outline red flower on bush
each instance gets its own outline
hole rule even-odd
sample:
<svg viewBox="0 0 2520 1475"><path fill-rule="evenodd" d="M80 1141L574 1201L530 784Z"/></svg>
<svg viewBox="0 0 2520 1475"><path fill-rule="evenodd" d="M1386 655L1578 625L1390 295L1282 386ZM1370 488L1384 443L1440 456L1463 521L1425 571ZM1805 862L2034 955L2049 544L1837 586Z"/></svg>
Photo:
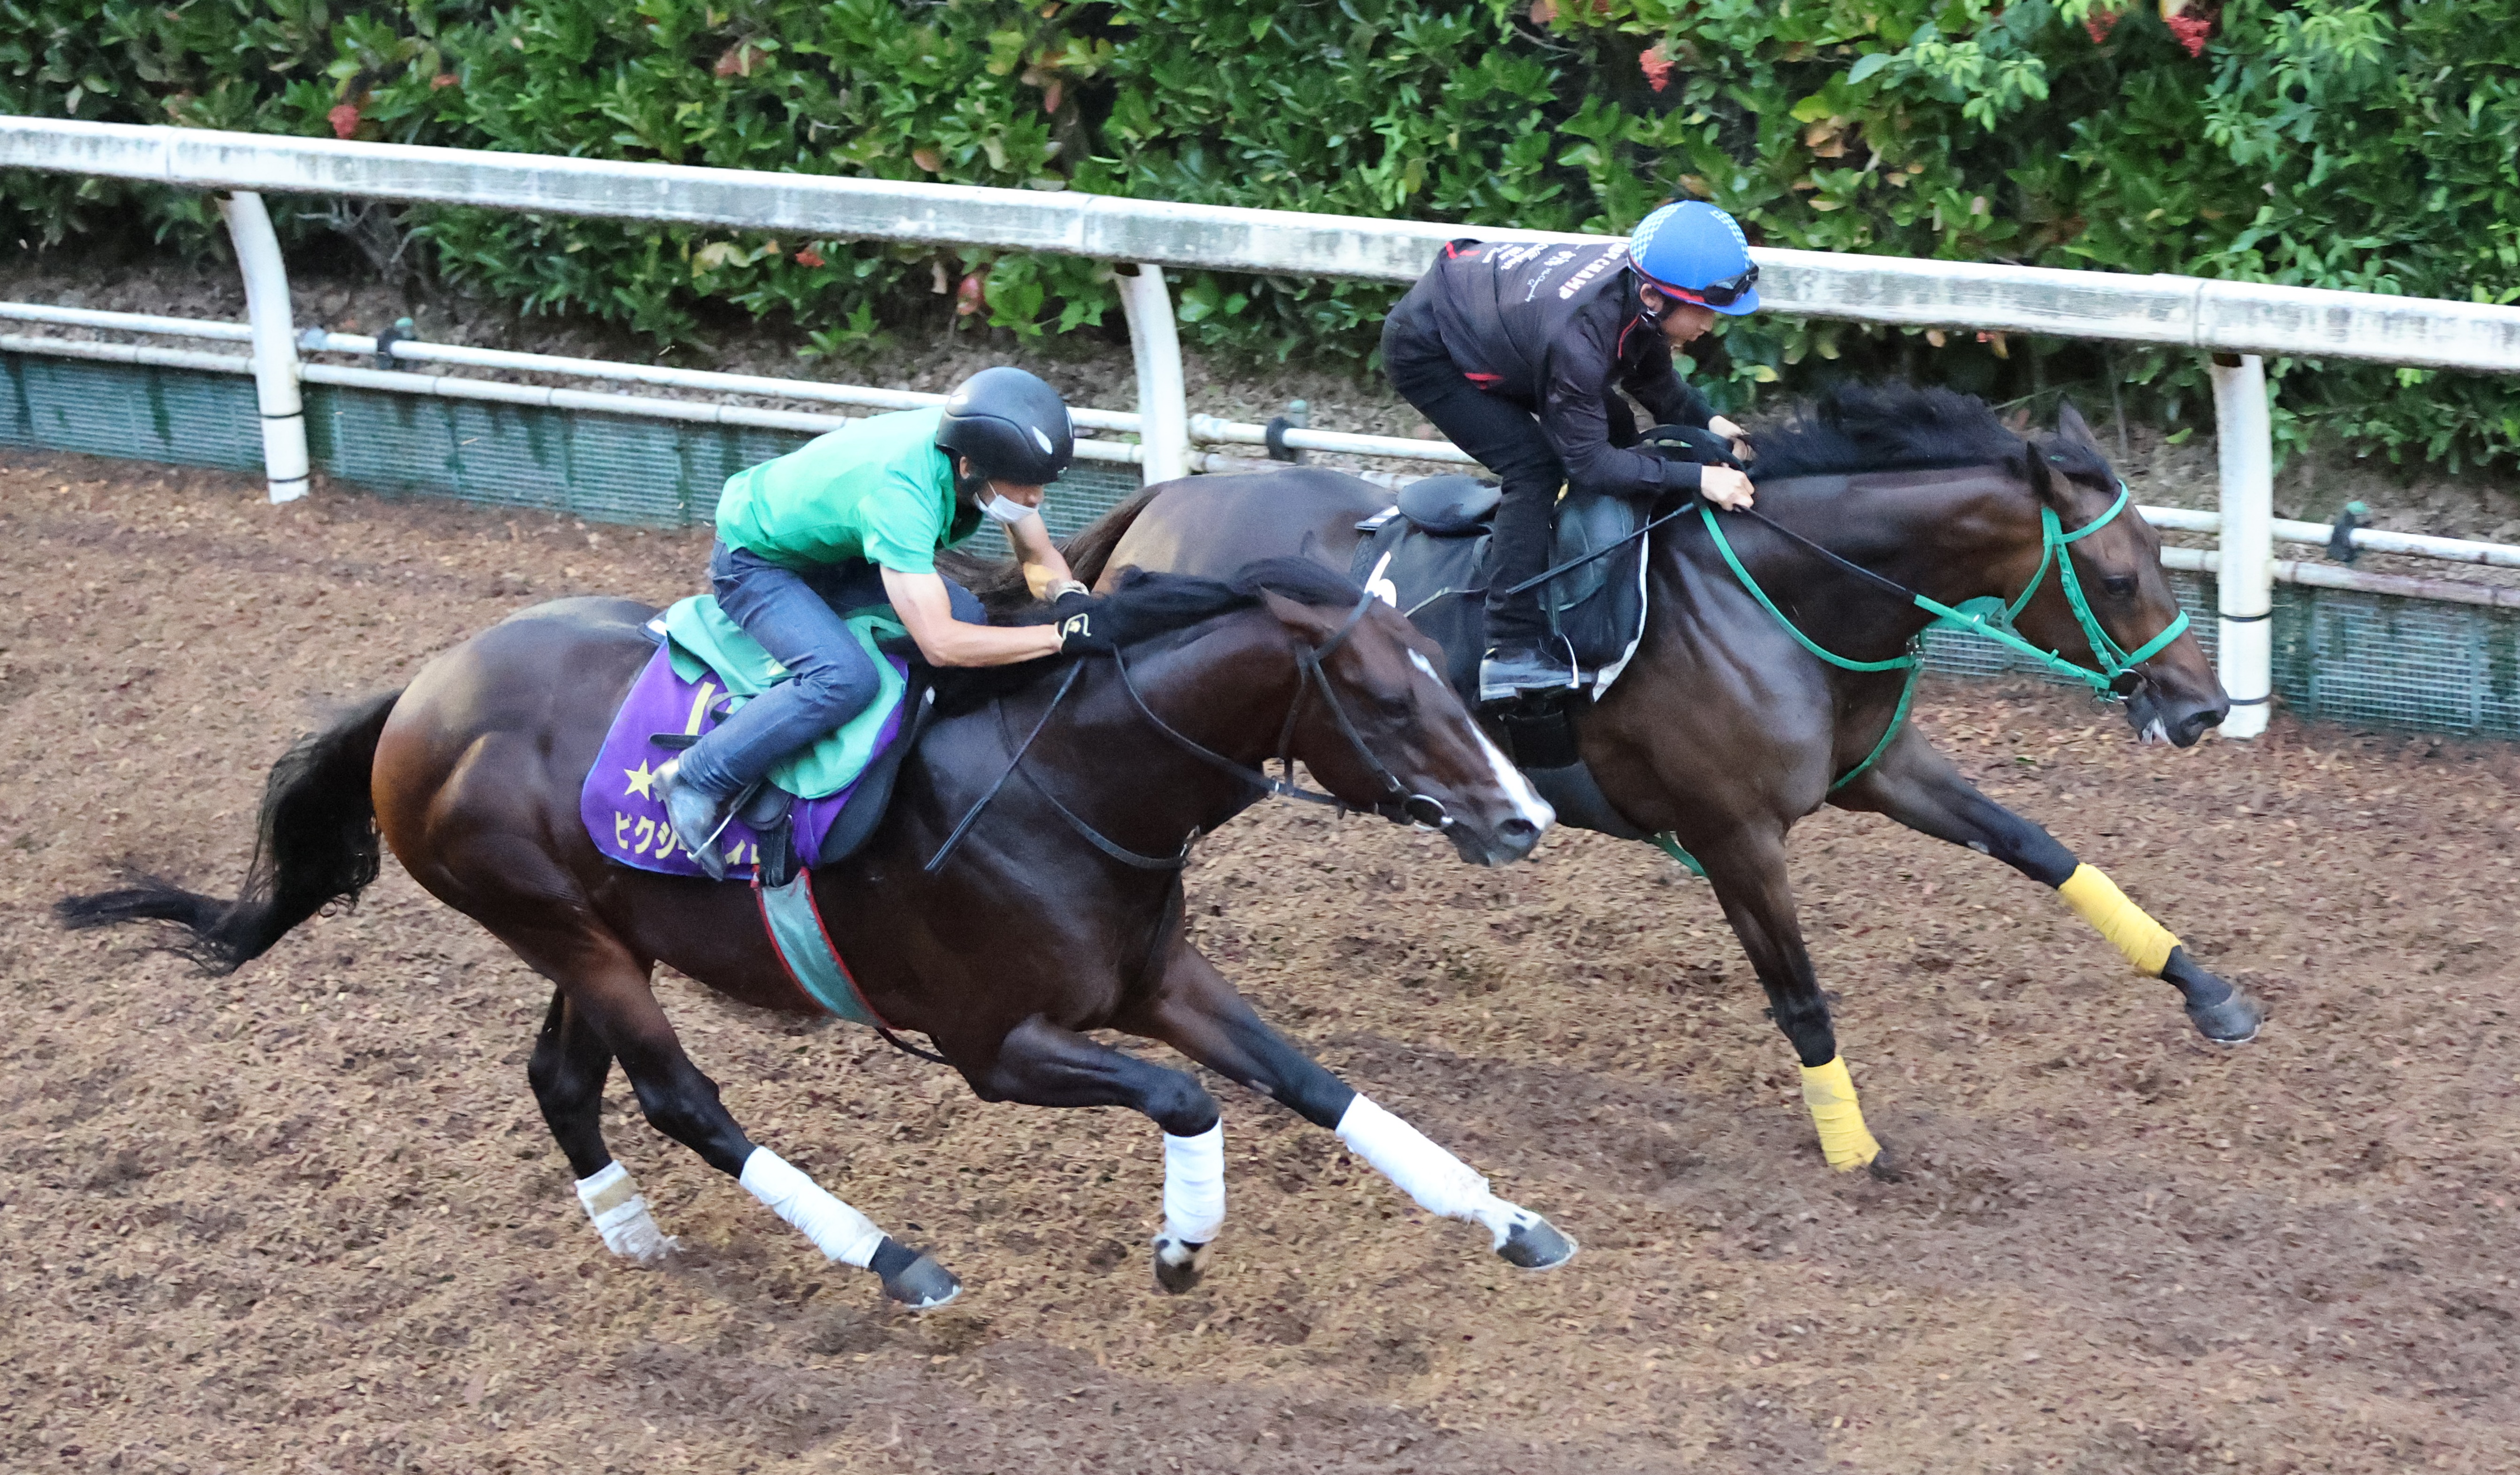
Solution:
<svg viewBox="0 0 2520 1475"><path fill-rule="evenodd" d="M2084 25L2094 44L2102 44L2124 14L2120 11L2108 8L2095 8L2087 17Z"/></svg>
<svg viewBox="0 0 2520 1475"><path fill-rule="evenodd" d="M1645 51L1639 58L1639 65L1651 89L1657 93L1665 90L1669 82L1669 75L1676 66L1675 61L1664 55L1658 45Z"/></svg>
<svg viewBox="0 0 2520 1475"><path fill-rule="evenodd" d="M338 138L347 140L354 136L362 120L361 110L357 102L343 102L329 112L328 118Z"/></svg>
<svg viewBox="0 0 2520 1475"><path fill-rule="evenodd" d="M2217 24L2221 5L2218 0L2160 0L2160 14L2165 24L2191 58L2200 57Z"/></svg>
<svg viewBox="0 0 2520 1475"><path fill-rule="evenodd" d="M827 264L825 259L813 247L809 246L796 252L793 256L795 263L811 268L819 268Z"/></svg>

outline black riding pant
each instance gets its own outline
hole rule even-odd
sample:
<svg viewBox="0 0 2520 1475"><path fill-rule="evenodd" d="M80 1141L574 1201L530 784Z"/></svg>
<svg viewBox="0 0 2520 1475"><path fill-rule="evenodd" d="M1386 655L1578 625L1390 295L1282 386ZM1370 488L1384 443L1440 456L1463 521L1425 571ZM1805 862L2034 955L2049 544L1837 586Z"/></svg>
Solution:
<svg viewBox="0 0 2520 1475"><path fill-rule="evenodd" d="M1494 521L1486 613L1488 646L1501 653L1546 649L1552 635L1539 587L1509 596L1506 591L1546 572L1556 503L1567 474L1533 412L1487 392L1467 379L1432 336L1397 317L1387 320L1381 342L1385 371L1396 391L1454 443L1502 479L1502 499ZM1636 440L1635 417L1617 393L1604 392L1614 444Z"/></svg>

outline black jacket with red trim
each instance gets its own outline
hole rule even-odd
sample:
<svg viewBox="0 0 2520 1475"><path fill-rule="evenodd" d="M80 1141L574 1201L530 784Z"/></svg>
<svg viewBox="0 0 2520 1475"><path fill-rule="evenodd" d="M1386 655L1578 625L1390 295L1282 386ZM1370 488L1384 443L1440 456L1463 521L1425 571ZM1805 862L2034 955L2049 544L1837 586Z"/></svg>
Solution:
<svg viewBox="0 0 2520 1475"><path fill-rule="evenodd" d="M1664 460L1612 445L1607 401L1614 384L1635 397L1659 423L1704 427L1713 416L1705 398L1678 377L1667 341L1642 313L1635 277L1620 244L1595 248L1556 243L1464 241L1449 242L1435 263L1392 311L1398 325L1434 341L1464 375L1483 390L1534 412L1577 489L1631 495L1652 494L1670 484Z"/></svg>

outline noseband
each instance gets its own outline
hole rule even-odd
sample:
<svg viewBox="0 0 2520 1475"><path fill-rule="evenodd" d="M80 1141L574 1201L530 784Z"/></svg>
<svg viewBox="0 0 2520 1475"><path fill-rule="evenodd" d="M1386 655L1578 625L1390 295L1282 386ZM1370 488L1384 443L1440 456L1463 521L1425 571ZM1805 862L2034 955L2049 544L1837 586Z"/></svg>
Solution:
<svg viewBox="0 0 2520 1475"><path fill-rule="evenodd" d="M1306 789L1292 781L1291 743L1307 697L1317 686L1337 728L1355 755L1381 784L1383 796L1371 810L1394 821L1446 830L1454 823L1440 800L1411 790L1384 765L1357 729L1327 674L1323 664L1346 641L1370 611L1375 596L1369 590L1329 638L1317 648L1296 640L1291 643L1299 675L1298 686L1281 728L1277 754L1284 777L1275 777L1221 755L1177 730L1151 710L1132 676L1125 655L1115 646L1112 655L1121 683L1136 709L1154 728L1186 752L1264 793L1336 807L1343 811L1353 807L1335 796ZM973 805L923 868L929 875L938 870L1018 767L1027 752L1074 686L1083 667L1082 661L1071 665L1039 719L1012 752L1008 767ZM1177 854L1169 857L1146 856L1105 838L1035 781L1034 786L1062 819L1104 854L1139 869L1181 869L1198 831L1192 830Z"/></svg>

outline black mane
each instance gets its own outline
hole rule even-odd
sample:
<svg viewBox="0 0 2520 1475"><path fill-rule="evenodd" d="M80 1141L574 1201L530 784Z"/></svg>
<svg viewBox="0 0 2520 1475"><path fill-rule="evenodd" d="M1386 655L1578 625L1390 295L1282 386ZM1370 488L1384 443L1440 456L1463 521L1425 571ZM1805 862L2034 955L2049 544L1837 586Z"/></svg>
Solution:
<svg viewBox="0 0 2520 1475"><path fill-rule="evenodd" d="M2023 438L2004 428L1984 400L1941 388L1848 384L1831 389L1821 400L1799 406L1783 427L1760 434L1753 474L1761 481L1865 471L1935 469L1987 464L2020 464L2029 448Z"/></svg>
<svg viewBox="0 0 2520 1475"><path fill-rule="evenodd" d="M1228 580L1128 569L1098 614L1115 639L1126 648L1189 628L1222 615L1260 604L1264 593L1275 593L1307 605L1352 607L1364 597L1361 589L1343 574L1307 558L1283 557L1253 562ZM962 710L1028 684L1060 662L1056 657L1005 667L933 669L940 711ZM1046 607L1037 607L1012 623L1045 623L1057 617Z"/></svg>
<svg viewBox="0 0 2520 1475"><path fill-rule="evenodd" d="M1228 580L1128 568L1104 603L1103 616L1116 639L1131 644L1181 629L1234 610L1258 604L1266 591L1306 604L1353 606L1364 593L1348 576L1311 559L1283 556L1248 564ZM1055 617L1046 608L1015 622L1043 622Z"/></svg>

